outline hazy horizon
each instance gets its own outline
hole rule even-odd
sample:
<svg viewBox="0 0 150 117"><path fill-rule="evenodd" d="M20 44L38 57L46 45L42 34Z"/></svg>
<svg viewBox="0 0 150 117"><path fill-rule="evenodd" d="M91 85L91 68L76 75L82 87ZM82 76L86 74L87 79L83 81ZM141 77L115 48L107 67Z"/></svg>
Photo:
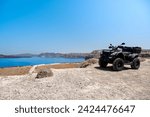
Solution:
<svg viewBox="0 0 150 117"><path fill-rule="evenodd" d="M94 50L99 50L108 47L110 43L117 45L125 42L127 46L140 46L144 49L150 49L149 45L150 41L150 1L146 0L114 0L116 1L108 0L42 0L6 0L8 1L2 0L0 4L0 54L18 54L27 53L38 54L44 52L69 53L83 53L90 52Z"/></svg>
<svg viewBox="0 0 150 117"><path fill-rule="evenodd" d="M92 50L88 52L53 52L49 51L45 52L31 53L28 52L24 53L0 53L0 55L15 55L28 54L38 55L42 53L58 53L65 54L78 53L91 53L91 52L96 50ZM109 48L107 48L103 48L101 49L98 50L107 49ZM150 48L148 49L144 49L143 47L143 50L150 50Z"/></svg>

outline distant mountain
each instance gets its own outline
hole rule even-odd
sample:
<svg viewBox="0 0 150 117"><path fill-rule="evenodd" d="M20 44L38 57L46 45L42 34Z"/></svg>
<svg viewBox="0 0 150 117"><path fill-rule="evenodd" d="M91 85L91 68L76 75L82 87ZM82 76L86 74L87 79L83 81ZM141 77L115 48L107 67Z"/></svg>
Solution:
<svg viewBox="0 0 150 117"><path fill-rule="evenodd" d="M88 54L85 58L85 60L92 58L98 58L96 59L100 58L100 56L101 50L93 50L92 52Z"/></svg>
<svg viewBox="0 0 150 117"><path fill-rule="evenodd" d="M20 56L12 55L0 55L0 58L22 58Z"/></svg>
<svg viewBox="0 0 150 117"><path fill-rule="evenodd" d="M88 53L43 53L39 54L35 55L37 54L31 54L27 53L25 54L20 54L10 55L6 55L0 54L0 58L24 58L39 57L52 58L57 57L72 58L84 58L90 54Z"/></svg>
<svg viewBox="0 0 150 117"><path fill-rule="evenodd" d="M150 49L143 49L140 55L142 57L150 57Z"/></svg>
<svg viewBox="0 0 150 117"><path fill-rule="evenodd" d="M62 53L42 53L37 56L42 57L58 57L71 58L84 58L90 53L64 53L66 54Z"/></svg>
<svg viewBox="0 0 150 117"><path fill-rule="evenodd" d="M20 54L10 55L6 55L0 54L0 58L30 58L36 56L38 55L30 54Z"/></svg>
<svg viewBox="0 0 150 117"><path fill-rule="evenodd" d="M5 55L0 54L0 58L3 58Z"/></svg>
<svg viewBox="0 0 150 117"><path fill-rule="evenodd" d="M27 53L23 54L7 55L0 54L0 58L24 58L39 57L52 58L57 57L72 58L83 58L87 59L92 58L99 58L100 56L101 50L95 50L90 53L47 53L49 52L38 54L33 54ZM150 57L150 49L143 49L140 55L142 57Z"/></svg>
<svg viewBox="0 0 150 117"><path fill-rule="evenodd" d="M60 53L42 53L37 56L39 57L44 57L48 58L55 57L62 57L64 56Z"/></svg>
<svg viewBox="0 0 150 117"><path fill-rule="evenodd" d="M23 58L27 58L39 56L36 54L25 53L23 54L15 54L15 56L22 57Z"/></svg>

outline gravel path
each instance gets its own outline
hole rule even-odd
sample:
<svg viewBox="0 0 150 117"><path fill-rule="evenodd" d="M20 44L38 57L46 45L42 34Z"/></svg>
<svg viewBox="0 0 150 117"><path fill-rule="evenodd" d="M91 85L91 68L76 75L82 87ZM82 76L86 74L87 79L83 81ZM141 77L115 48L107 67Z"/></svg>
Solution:
<svg viewBox="0 0 150 117"><path fill-rule="evenodd" d="M81 68L59 69L52 69L54 76L52 77L45 78L39 79L29 78L28 75L18 76L9 76L1 77L0 80L0 99L35 99L51 99L49 100L58 99L105 99L141 99L150 99L150 60L147 59L144 63L143 61L139 70L133 70L129 67L122 71L118 72L113 72L110 67L109 67L105 69L99 69L99 66L96 64L91 66L87 68Z"/></svg>

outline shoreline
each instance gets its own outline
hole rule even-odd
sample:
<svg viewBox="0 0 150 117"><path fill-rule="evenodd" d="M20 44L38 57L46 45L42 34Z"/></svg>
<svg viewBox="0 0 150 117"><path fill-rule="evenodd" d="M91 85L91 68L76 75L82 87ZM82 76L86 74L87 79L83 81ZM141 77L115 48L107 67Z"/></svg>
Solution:
<svg viewBox="0 0 150 117"><path fill-rule="evenodd" d="M66 62L62 63L53 63L43 64L39 64L29 65L17 66L12 66L4 67L0 67L0 69L11 68L13 68L16 67L14 68L19 67L32 67L36 65L53 65L66 64L78 63L82 63L80 62L69 62L71 63L68 62L64 63ZM84 62L83 60L82 62Z"/></svg>
<svg viewBox="0 0 150 117"><path fill-rule="evenodd" d="M3 68L8 68L19 67L32 66L42 64L60 64L71 63L75 63L82 62L86 59L80 58L44 58L38 57L34 57L30 59L29 57L29 59L27 58L28 59L24 58L18 59L10 58L2 59L0 62L0 66L1 70ZM8 60L9 59L11 60Z"/></svg>
<svg viewBox="0 0 150 117"><path fill-rule="evenodd" d="M20 75L24 75L28 74L30 69L34 66L36 65L30 65L28 66L24 66L8 67L0 68L0 76L9 76ZM65 63L59 63L43 64L35 64L39 66L34 70L40 71L38 70L47 69L51 69L51 68L55 69L59 69L74 68L80 68L82 63L86 62L86 60L81 62ZM142 62L146 60L150 60L149 58L143 58L142 56L141 61Z"/></svg>
<svg viewBox="0 0 150 117"><path fill-rule="evenodd" d="M8 76L21 75L25 75L29 73L29 71L34 65L30 66L22 66L10 67L0 68L0 76ZM46 69L51 69L51 68L55 69L59 69L74 68L79 68L79 67L81 63L82 62L76 62L74 63L59 63L45 64L36 64L39 66L35 69L37 70Z"/></svg>

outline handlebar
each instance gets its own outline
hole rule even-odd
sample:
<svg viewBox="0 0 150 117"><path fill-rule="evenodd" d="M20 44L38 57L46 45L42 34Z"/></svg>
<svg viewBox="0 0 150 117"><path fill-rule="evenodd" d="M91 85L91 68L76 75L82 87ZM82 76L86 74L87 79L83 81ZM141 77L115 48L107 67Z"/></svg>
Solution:
<svg viewBox="0 0 150 117"><path fill-rule="evenodd" d="M122 44L118 46L113 46L111 43L109 47L110 48L113 50L117 50L119 48L123 48L123 46L121 46L126 44L124 43L122 43Z"/></svg>

